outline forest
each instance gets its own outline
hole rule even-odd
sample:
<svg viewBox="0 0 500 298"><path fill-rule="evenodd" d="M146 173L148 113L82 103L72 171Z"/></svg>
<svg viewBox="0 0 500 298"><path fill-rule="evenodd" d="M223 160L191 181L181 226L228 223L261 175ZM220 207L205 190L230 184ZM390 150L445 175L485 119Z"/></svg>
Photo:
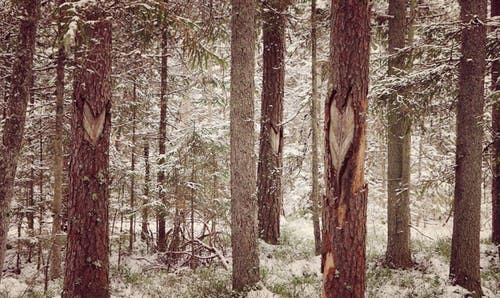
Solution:
<svg viewBox="0 0 500 298"><path fill-rule="evenodd" d="M0 0L0 297L61 298L154 297L344 298L352 297L500 297L500 0Z"/></svg>

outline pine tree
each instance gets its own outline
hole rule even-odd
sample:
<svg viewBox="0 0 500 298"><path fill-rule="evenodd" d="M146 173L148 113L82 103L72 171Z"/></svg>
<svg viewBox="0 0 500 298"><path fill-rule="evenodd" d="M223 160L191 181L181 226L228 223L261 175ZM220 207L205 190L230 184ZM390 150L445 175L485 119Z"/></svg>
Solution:
<svg viewBox="0 0 500 298"><path fill-rule="evenodd" d="M318 103L317 62L317 27L316 0L311 0L311 25L312 61L312 85L311 108L312 143L312 163L311 161L312 183L311 198L312 212L313 228L315 243L315 251L316 255L321 254L321 241L320 216L319 177L319 160L318 156L319 142L319 136Z"/></svg>
<svg viewBox="0 0 500 298"><path fill-rule="evenodd" d="M326 197L323 206L323 227L322 248L323 297L364 297L366 264L365 250L366 230L367 187L364 181L364 163L366 142L365 122L367 107L368 77L369 71L370 17L369 1L331 1L330 49L328 95L325 103L325 168Z"/></svg>
<svg viewBox="0 0 500 298"><path fill-rule="evenodd" d="M38 21L40 16L40 0L24 0L17 2L17 8L21 20L19 29L18 42L16 52L16 58L13 65L11 79L11 89L8 95L7 102L6 120L3 128L2 139L0 146L0 262L0 270L3 266L10 220L10 205L13 193L14 180L16 173L18 159L23 139L27 105L30 98L30 91L33 80L33 59L35 48Z"/></svg>
<svg viewBox="0 0 500 298"><path fill-rule="evenodd" d="M461 54L459 70L459 88L457 108L457 127L456 154L454 207L453 229L450 268L450 277L454 283L474 292L475 297L482 295L480 269L480 211L481 205L482 147L483 133L482 120L484 105L484 81L486 62L486 28L484 24L486 18L487 0L473 1L460 0L460 15L463 26L461 41Z"/></svg>
<svg viewBox="0 0 500 298"><path fill-rule="evenodd" d="M254 151L255 134L254 129L254 97L255 85L254 80L255 58L255 0L232 0L231 35L231 92L230 107L231 187L231 239L233 258L233 266L232 281L233 289L240 291L257 283L260 277L259 268L257 215L256 180L256 159Z"/></svg>
<svg viewBox="0 0 500 298"><path fill-rule="evenodd" d="M388 154L387 162L388 216L388 236L386 256L386 262L388 266L396 268L409 268L412 264L410 249L410 222L409 201L411 134L411 121L409 112L400 96L404 96L403 90L395 90L399 91L388 98L387 115L388 129L387 138L387 150ZM405 55L401 52L405 48L406 30L406 0L389 0L389 15L393 17L389 18L389 50L390 54L388 75L396 77L402 74L405 68Z"/></svg>
<svg viewBox="0 0 500 298"><path fill-rule="evenodd" d="M54 196L52 206L53 215L52 230L52 241L50 265L50 278L55 279L60 277L62 272L61 267L61 248L62 244L59 235L61 231L62 186L63 164L63 134L64 100L64 84L65 86L64 76L66 55L62 38L62 26L61 24L64 20L64 8L62 7L64 0L58 0L59 18L59 34L58 38L60 43L56 60L56 108L55 123L54 146Z"/></svg>
<svg viewBox="0 0 500 298"><path fill-rule="evenodd" d="M259 235L265 241L271 244L277 244L280 236L280 218L282 207L282 191L281 181L283 162L283 106L285 71L285 54L286 48L285 35L286 19L284 12L287 6L286 1L269 1L264 3L263 24L263 88L262 95L259 158L257 179L258 191L258 211Z"/></svg>
<svg viewBox="0 0 500 298"><path fill-rule="evenodd" d="M492 239L495 244L499 246L499 256L500 254L500 193L499 195L500 187L500 105L499 96L497 95L492 108L493 146L493 162L492 160L493 168L492 191L492 204L493 208L492 213ZM498 58L492 62L491 76L492 88L493 92L500 92L500 63ZM500 17L500 0L491 0L491 17Z"/></svg>
<svg viewBox="0 0 500 298"><path fill-rule="evenodd" d="M66 256L64 284L62 297L110 297L109 278L109 237L108 233L109 179L108 169L111 122L111 23L107 14L101 5L92 5L83 12L86 22L76 36L75 70L73 92L73 110L71 130L72 155L70 165L70 194L68 204L68 222L69 226Z"/></svg>
<svg viewBox="0 0 500 298"><path fill-rule="evenodd" d="M165 204L166 202L166 193L164 189L165 177L165 172L162 166L165 162L166 140L166 129L167 99L167 89L168 59L167 53L168 51L168 32L166 28L162 28L161 37L161 69L160 73L161 77L160 96L160 116L158 145L160 158L159 163L160 169L158 175L159 201ZM158 236L157 245L160 252L166 251L166 244L165 211L163 206L161 206L157 213L158 221ZM165 13L165 9L162 9L163 13Z"/></svg>

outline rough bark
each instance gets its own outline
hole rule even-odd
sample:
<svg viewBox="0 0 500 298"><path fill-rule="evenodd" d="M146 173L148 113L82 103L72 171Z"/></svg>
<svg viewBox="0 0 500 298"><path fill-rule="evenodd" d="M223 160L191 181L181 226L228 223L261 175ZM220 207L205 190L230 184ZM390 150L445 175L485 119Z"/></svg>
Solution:
<svg viewBox="0 0 500 298"><path fill-rule="evenodd" d="M261 103L260 138L258 170L257 176L258 196L258 212L259 236L268 243L277 245L280 235L280 218L282 207L282 193L281 186L283 146L283 108L286 46L285 41L285 26L286 18L283 12L286 8L280 1L269 1L269 7L263 13L263 86Z"/></svg>
<svg viewBox="0 0 500 298"><path fill-rule="evenodd" d="M492 193L492 204L493 208L492 213L492 240L495 244L500 245L500 198L499 192L500 188L500 96L497 94L494 100L494 103L492 107L493 147L493 162L492 160L493 168ZM498 59L492 62L491 77L492 85L491 87L494 92L500 92L500 63ZM491 17L500 16L500 0L491 0ZM499 255L500 253L500 246L499 247Z"/></svg>
<svg viewBox="0 0 500 298"><path fill-rule="evenodd" d="M18 159L21 148L24 131L27 104L30 97L30 88L32 84L33 69L33 59L35 48L37 25L40 14L40 0L24 0L16 2L20 17L20 24L16 56L12 69L11 82L11 89L7 99L7 105L6 118L2 133L2 142L0 145L0 270L3 266L10 218L10 205L12 198L12 194Z"/></svg>
<svg viewBox="0 0 500 298"><path fill-rule="evenodd" d="M108 223L109 193L109 149L111 121L111 22L101 7L92 4L83 14L87 21L77 34L76 39L75 67L73 93L73 112L71 129L72 143L72 152L70 166L70 194L68 204L68 238L66 254L64 286L61 297L109 297L109 246ZM87 43L88 39L95 41Z"/></svg>
<svg viewBox="0 0 500 298"><path fill-rule="evenodd" d="M149 199L149 192L150 174L149 151L149 142L146 141L144 148L144 161L145 167L144 186L143 193L144 197L142 203L142 212L141 235L141 239L145 241L148 237L149 231L148 233L148 229L149 207L147 206Z"/></svg>
<svg viewBox="0 0 500 298"><path fill-rule="evenodd" d="M365 254L367 187L364 181L365 133L365 125L367 105L370 29L370 8L368 0L352 1L331 1L330 69L328 91L325 107L325 175L326 195L324 203L322 249L323 297L364 297L366 264Z"/></svg>
<svg viewBox="0 0 500 298"><path fill-rule="evenodd" d="M319 142L319 137L318 100L317 69L317 41L316 0L312 0L311 9L311 32L312 54L311 61L312 59L312 66L311 70L312 74L312 86L311 109L312 142L311 153L312 151L312 165L311 163L312 183L311 198L312 212L313 228L315 243L315 255L321 255L321 233L319 216L320 218L319 177L319 160L318 156Z"/></svg>
<svg viewBox="0 0 500 298"><path fill-rule="evenodd" d="M35 238L34 222L35 204L35 175L34 171L35 167L35 158L34 154L30 156L30 169L29 184L28 188L29 192L27 200L26 208L26 212L28 233L29 237ZM28 248L28 253L27 264L32 262L33 249L34 245L29 241ZM32 141L31 137L28 137L27 143L28 148L32 148ZM28 112L28 116L32 110L32 105L31 103Z"/></svg>
<svg viewBox="0 0 500 298"><path fill-rule="evenodd" d="M398 268L407 268L413 265L410 250L410 222L409 201L411 134L411 122L409 111L398 97L404 95L403 89L388 97L387 116L388 133L387 138L387 175L388 207L387 211L388 221L388 231L386 256L386 263L389 267ZM400 51L405 47L406 27L406 0L389 0L389 15L394 16L389 19L389 51L390 55L388 76L398 77L406 67L405 56Z"/></svg>
<svg viewBox="0 0 500 298"><path fill-rule="evenodd" d="M232 0L231 35L231 87L230 112L231 184L231 225L233 264L232 285L234 290L240 291L255 284L259 281L259 269L257 213L256 182L256 159L254 149L255 140L254 123L254 97L255 85L254 81L255 61L255 42L256 38L255 25L255 0Z"/></svg>
<svg viewBox="0 0 500 298"><path fill-rule="evenodd" d="M166 192L164 191L165 177L165 171L160 167L165 163L166 141L166 123L167 101L167 70L168 72L167 63L168 37L166 29L163 29L161 37L161 48L162 52L161 63L161 73L160 102L160 113L159 136L159 151L160 159L159 163L160 169L158 175L159 199L162 203L166 203ZM158 224L158 241L157 245L160 252L164 252L166 249L166 244L165 209L162 205L157 212Z"/></svg>
<svg viewBox="0 0 500 298"><path fill-rule="evenodd" d="M484 107L484 83L486 51L486 28L484 24L486 18L487 0L472 1L460 0L461 9L460 16L463 24L461 46L461 55L459 70L459 90L457 108L457 128L455 182L454 212L450 272L450 277L453 283L475 292L474 296L480 296L482 292L480 278L480 223L482 160L482 151L483 129L481 121Z"/></svg>
<svg viewBox="0 0 500 298"><path fill-rule="evenodd" d="M53 219L52 226L52 241L50 257L50 279L56 279L60 277L62 273L61 262L61 247L62 245L60 237L61 229L61 219L63 171L63 140L62 142L63 130L64 86L64 76L66 55L62 42L62 28L61 24L64 19L64 11L61 7L65 0L58 0L59 12L59 41L60 43L56 60L56 104L55 127L55 131L53 143L54 149L54 196L52 204Z"/></svg>
<svg viewBox="0 0 500 298"><path fill-rule="evenodd" d="M135 154L136 134L136 118L137 108L135 104L137 103L136 94L136 84L134 81L133 86L133 95L132 118L132 135L131 169L132 176L130 182L130 205L131 213L129 219L129 245L128 249L130 253L133 249L133 244L135 240L135 172L135 168L136 158Z"/></svg>

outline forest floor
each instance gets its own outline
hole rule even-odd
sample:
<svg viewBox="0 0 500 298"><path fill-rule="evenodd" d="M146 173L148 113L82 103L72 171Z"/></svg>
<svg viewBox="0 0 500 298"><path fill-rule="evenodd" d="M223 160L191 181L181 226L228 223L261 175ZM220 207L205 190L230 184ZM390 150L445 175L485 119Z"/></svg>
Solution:
<svg viewBox="0 0 500 298"><path fill-rule="evenodd" d="M370 203L367 231L367 286L366 297L467 297L467 291L459 287L451 285L448 278L452 224L452 218L445 223L446 219L422 222L412 229L412 248L416 265L414 269L405 271L388 269L381 266L384 254L386 240L385 207ZM283 219L281 244L276 246L260 243L262 281L256 290L251 291L248 296L256 298L275 297L319 297L321 288L320 257L313 254L314 245L311 221L303 217L291 216ZM119 267L117 265L116 251L111 260L112 296L120 297L237 297L231 290L231 272L220 266L203 267L193 270L187 268L171 273L155 269L151 265L155 260L155 256L134 255L124 256ZM25 264L20 275L7 274L2 280L0 286L0 297L57 297L61 290L63 280L57 280L49 283L48 291L43 295L43 273L33 264ZM500 263L494 247L489 240L490 231L485 228L481 235L481 269L483 289L486 297L500 297Z"/></svg>

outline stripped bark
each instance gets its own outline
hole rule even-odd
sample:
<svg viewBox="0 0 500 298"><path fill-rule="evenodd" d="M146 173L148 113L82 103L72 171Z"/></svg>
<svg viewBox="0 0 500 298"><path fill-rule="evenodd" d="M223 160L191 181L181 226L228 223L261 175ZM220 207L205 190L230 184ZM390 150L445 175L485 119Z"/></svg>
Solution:
<svg viewBox="0 0 500 298"><path fill-rule="evenodd" d="M109 196L109 151L111 123L111 23L103 8L97 5L92 5L83 12L86 22L76 35L75 72L73 91L72 142L72 153L70 165L70 195L68 203L68 222L69 226L65 270L64 286L62 294L62 298L77 297L110 297L109 278L109 245L108 222ZM86 44L86 40L96 40Z"/></svg>
<svg viewBox="0 0 500 298"><path fill-rule="evenodd" d="M268 6L263 13L263 85L261 107L261 122L258 170L257 178L258 194L258 212L259 236L268 243L277 245L280 235L280 218L282 207L282 197L281 182L283 158L283 108L286 46L285 41L285 26L286 18L283 12L286 8L286 1L268 1Z"/></svg>
<svg viewBox="0 0 500 298"><path fill-rule="evenodd" d="M325 174L326 194L323 211L324 228L322 249L323 297L364 297L366 264L365 253L366 226L367 187L364 181L364 163L366 142L365 127L367 105L370 29L370 8L368 0L352 1L331 1L330 69L328 91L325 107Z"/></svg>

